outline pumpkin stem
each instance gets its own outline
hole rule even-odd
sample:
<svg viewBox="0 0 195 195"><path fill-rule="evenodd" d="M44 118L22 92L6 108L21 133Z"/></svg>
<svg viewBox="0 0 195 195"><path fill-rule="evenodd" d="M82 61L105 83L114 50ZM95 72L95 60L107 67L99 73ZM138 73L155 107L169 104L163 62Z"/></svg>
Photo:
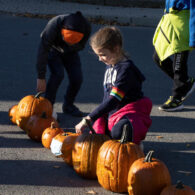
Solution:
<svg viewBox="0 0 195 195"><path fill-rule="evenodd" d="M132 142L132 136L130 136L130 129L128 124L124 124L123 129L123 130L120 142L122 144L129 142ZM131 140L129 140L129 137L131 137Z"/></svg>
<svg viewBox="0 0 195 195"><path fill-rule="evenodd" d="M38 98L45 92L41 91L39 92L35 95L35 98Z"/></svg>
<svg viewBox="0 0 195 195"><path fill-rule="evenodd" d="M151 151L149 151L144 160L144 162L152 162L152 156L154 152L152 149Z"/></svg>
<svg viewBox="0 0 195 195"><path fill-rule="evenodd" d="M56 128L55 123L56 122L51 122L51 127L52 129Z"/></svg>
<svg viewBox="0 0 195 195"><path fill-rule="evenodd" d="M183 189L184 187L182 181L178 180L180 181L177 181L176 189L177 188L178 189Z"/></svg>
<svg viewBox="0 0 195 195"><path fill-rule="evenodd" d="M90 120L89 120L85 118L84 119L88 127L92 133L92 134L96 134L96 133L91 124Z"/></svg>

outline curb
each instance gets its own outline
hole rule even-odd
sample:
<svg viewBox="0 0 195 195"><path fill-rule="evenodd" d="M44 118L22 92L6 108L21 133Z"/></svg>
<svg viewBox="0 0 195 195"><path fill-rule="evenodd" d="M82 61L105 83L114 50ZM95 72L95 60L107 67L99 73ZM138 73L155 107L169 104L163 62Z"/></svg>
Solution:
<svg viewBox="0 0 195 195"><path fill-rule="evenodd" d="M163 9L143 8L118 7L111 6L95 5L83 4L49 0L37 0L35 4L33 0L28 0L28 2L24 0L17 0L17 2L14 0L6 0L6 2L1 3L0 13L5 13L12 14L29 17L50 18L56 15L73 12L80 10L91 22L101 24L135 26L156 27L163 13Z"/></svg>
<svg viewBox="0 0 195 195"><path fill-rule="evenodd" d="M78 3L85 4L99 5L108 6L132 7L149 8L164 8L165 5L165 1L163 0L122 0L118 1L108 0L59 0L57 1L66 2Z"/></svg>

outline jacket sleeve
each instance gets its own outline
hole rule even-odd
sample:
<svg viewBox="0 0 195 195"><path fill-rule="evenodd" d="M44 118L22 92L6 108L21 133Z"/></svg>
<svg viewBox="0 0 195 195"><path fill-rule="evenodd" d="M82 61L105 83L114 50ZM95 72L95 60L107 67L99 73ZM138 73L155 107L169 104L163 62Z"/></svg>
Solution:
<svg viewBox="0 0 195 195"><path fill-rule="evenodd" d="M48 62L48 58L49 46L44 44L44 42L42 39L39 44L37 56L36 71L37 69L37 77L40 79L45 79L46 71L47 64Z"/></svg>
<svg viewBox="0 0 195 195"><path fill-rule="evenodd" d="M190 0L190 14L189 29L190 35L189 46L195 48L195 0Z"/></svg>
<svg viewBox="0 0 195 195"><path fill-rule="evenodd" d="M41 40L39 44L37 56L36 68L38 77L40 79L44 79L46 74L46 68L48 61L48 54L51 47L54 42L55 44L55 42L57 35L58 32L57 27L57 23L56 19L58 18L53 18L55 19L50 20L41 34Z"/></svg>
<svg viewBox="0 0 195 195"><path fill-rule="evenodd" d="M96 109L89 114L90 118L91 116L92 121L98 120L97 119L105 114L109 113L112 109L117 107L118 106L119 100L116 98L112 96L110 96L106 101L101 103Z"/></svg>

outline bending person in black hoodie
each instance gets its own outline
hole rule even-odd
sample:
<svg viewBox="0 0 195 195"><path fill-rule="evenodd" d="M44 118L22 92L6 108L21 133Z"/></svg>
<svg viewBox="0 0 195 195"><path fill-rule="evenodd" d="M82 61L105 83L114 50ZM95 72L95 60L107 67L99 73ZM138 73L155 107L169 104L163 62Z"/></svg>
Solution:
<svg viewBox="0 0 195 195"><path fill-rule="evenodd" d="M51 101L52 106L55 102L57 91L64 77L64 68L68 75L69 83L64 98L62 109L64 113L68 113L74 116L80 117L84 115L74 104L75 99L80 89L83 79L80 58L78 52L84 48L89 37L91 32L91 28L90 24L80 11L72 14L60 15L55 17L50 20L44 29L41 34L41 40L39 46L36 65L37 71L37 91L41 91L45 92L45 97ZM46 85L46 76L47 64L51 72L50 76Z"/></svg>

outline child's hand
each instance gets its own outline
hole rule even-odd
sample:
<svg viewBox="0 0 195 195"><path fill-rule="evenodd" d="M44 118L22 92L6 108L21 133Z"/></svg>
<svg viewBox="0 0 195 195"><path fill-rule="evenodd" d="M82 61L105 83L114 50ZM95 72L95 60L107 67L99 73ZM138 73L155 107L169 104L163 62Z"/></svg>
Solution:
<svg viewBox="0 0 195 195"><path fill-rule="evenodd" d="M82 121L75 126L76 133L82 133L82 132L85 128L86 126L83 125Z"/></svg>
<svg viewBox="0 0 195 195"><path fill-rule="evenodd" d="M87 126L86 119L90 120L92 119L88 116L84 118L75 126L76 133L82 133L83 131Z"/></svg>

